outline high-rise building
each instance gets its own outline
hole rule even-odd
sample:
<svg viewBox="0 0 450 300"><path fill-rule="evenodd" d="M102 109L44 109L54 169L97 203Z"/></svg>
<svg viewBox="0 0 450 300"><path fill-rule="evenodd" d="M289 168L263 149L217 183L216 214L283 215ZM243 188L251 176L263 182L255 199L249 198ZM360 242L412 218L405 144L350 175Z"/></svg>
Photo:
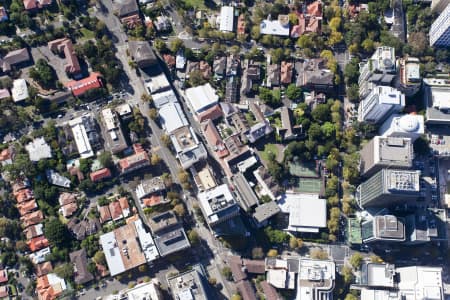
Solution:
<svg viewBox="0 0 450 300"><path fill-rule="evenodd" d="M379 123L383 121L392 114L400 111L404 108L405 104L405 96L399 91L394 88L387 86L375 86L370 92L360 103L359 107L358 116L358 121L362 122L366 122L375 124Z"/></svg>
<svg viewBox="0 0 450 300"><path fill-rule="evenodd" d="M360 74L358 82L360 89L359 88L361 98L366 97L369 92L377 85L390 85L395 77L396 72L395 57L395 49L391 47L381 46L383 47L378 47L370 59L366 62L360 63Z"/></svg>
<svg viewBox="0 0 450 300"><path fill-rule="evenodd" d="M397 59L397 66L398 74L396 87L407 96L411 96L417 93L420 89L422 80L420 74L420 62L418 58L412 57L408 57Z"/></svg>
<svg viewBox="0 0 450 300"><path fill-rule="evenodd" d="M413 142L418 138L425 133L424 126L424 117L421 115L417 115L407 114L405 115L393 115L386 120L380 128L379 131L380 135L384 137L398 137L411 138L412 142Z"/></svg>
<svg viewBox="0 0 450 300"><path fill-rule="evenodd" d="M410 138L384 137L376 136L371 141L366 144L360 152L360 171L362 176L369 177L384 168L392 167L396 169L410 169L412 166L412 161L414 157L413 149L413 145Z"/></svg>
<svg viewBox="0 0 450 300"><path fill-rule="evenodd" d="M359 206L363 208L370 207L390 207L402 204L413 204L420 196L420 170L415 170L383 169L358 186L356 193L356 198Z"/></svg>
<svg viewBox="0 0 450 300"><path fill-rule="evenodd" d="M405 242L405 222L402 218L398 218L392 215L378 215L362 223L361 228L362 241L365 243L374 242Z"/></svg>
<svg viewBox="0 0 450 300"><path fill-rule="evenodd" d="M358 284L352 285L352 288L360 290L360 299L369 300L383 299L384 300L421 299L432 299L441 300L445 299L442 277L442 267L416 266L410 266L397 268L391 264L382 264L368 263L362 265L359 273Z"/></svg>
<svg viewBox="0 0 450 300"><path fill-rule="evenodd" d="M429 34L430 38L430 45L437 47L446 47L450 46L450 5L449 3L439 16L433 23L431 26Z"/></svg>
<svg viewBox="0 0 450 300"><path fill-rule="evenodd" d="M424 100L426 107L426 120L427 124L437 124L435 125L446 124L444 125L450 124L450 79L434 78L424 78Z"/></svg>

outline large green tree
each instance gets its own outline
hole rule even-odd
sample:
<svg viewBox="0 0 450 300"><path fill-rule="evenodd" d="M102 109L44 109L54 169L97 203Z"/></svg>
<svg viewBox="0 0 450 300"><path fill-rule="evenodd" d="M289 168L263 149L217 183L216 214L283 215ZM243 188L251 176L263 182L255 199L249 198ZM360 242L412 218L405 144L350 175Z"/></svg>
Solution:
<svg viewBox="0 0 450 300"><path fill-rule="evenodd" d="M44 233L47 238L52 244L61 248L67 247L70 242L71 238L66 226L57 218L53 217L46 221L44 225Z"/></svg>

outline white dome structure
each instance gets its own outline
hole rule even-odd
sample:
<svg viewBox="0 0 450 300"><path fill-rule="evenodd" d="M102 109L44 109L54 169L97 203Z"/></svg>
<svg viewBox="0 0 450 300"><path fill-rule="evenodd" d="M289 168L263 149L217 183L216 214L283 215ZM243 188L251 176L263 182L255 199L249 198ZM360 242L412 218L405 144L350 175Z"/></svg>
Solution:
<svg viewBox="0 0 450 300"><path fill-rule="evenodd" d="M413 142L424 133L424 117L421 115L405 114L407 115L393 115L385 121L381 127L380 126L379 134L384 137L406 137L411 138Z"/></svg>

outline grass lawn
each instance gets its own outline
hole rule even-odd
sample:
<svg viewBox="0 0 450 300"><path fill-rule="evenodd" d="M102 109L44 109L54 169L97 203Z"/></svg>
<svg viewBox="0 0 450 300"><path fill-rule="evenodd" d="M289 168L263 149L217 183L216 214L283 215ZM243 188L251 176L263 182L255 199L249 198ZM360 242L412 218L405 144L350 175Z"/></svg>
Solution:
<svg viewBox="0 0 450 300"><path fill-rule="evenodd" d="M199 9L204 9L206 8L204 2L206 1L202 0L184 0L184 4L185 2L186 6L188 6Z"/></svg>
<svg viewBox="0 0 450 300"><path fill-rule="evenodd" d="M81 28L80 31L85 39L91 39L95 38L95 33L92 31L85 28Z"/></svg>
<svg viewBox="0 0 450 300"><path fill-rule="evenodd" d="M274 154L276 159L277 156L278 158L278 149L276 145L277 144L266 144L262 153L261 154L262 159L268 163L270 161L269 158L270 153Z"/></svg>

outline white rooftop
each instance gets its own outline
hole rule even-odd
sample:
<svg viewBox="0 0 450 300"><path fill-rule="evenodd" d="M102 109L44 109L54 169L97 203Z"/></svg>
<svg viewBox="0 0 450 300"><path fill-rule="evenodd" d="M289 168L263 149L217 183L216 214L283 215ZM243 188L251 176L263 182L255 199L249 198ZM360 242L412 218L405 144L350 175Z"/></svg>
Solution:
<svg viewBox="0 0 450 300"><path fill-rule="evenodd" d="M222 6L221 9L219 30L222 31L227 31L231 32L233 31L234 23L234 7L230 6Z"/></svg>
<svg viewBox="0 0 450 300"><path fill-rule="evenodd" d="M52 158L51 148L46 142L43 136L35 139L31 142L26 145L25 148L29 154L30 160L36 162L42 159L48 158Z"/></svg>
<svg viewBox="0 0 450 300"><path fill-rule="evenodd" d="M404 105L405 103L405 99L403 93L398 90L392 87L388 86L377 86L373 89L373 93L378 94L379 96L379 104L387 104L400 105Z"/></svg>
<svg viewBox="0 0 450 300"><path fill-rule="evenodd" d="M153 94L168 88L170 88L170 85L168 80L164 73L160 73L162 74L152 77L151 78L151 79L145 83L145 85L151 94Z"/></svg>
<svg viewBox="0 0 450 300"><path fill-rule="evenodd" d="M326 200L319 198L319 195L315 194L291 193L286 193L278 203L282 212L289 214L289 227L286 229L290 231L309 232L319 232L319 228L326 227L326 219L327 215Z"/></svg>
<svg viewBox="0 0 450 300"><path fill-rule="evenodd" d="M186 96L187 100L192 108L197 114L204 110L218 103L219 98L215 91L209 83L203 85L187 89L186 92Z"/></svg>
<svg viewBox="0 0 450 300"><path fill-rule="evenodd" d="M65 280L61 278L54 273L51 273L47 274L48 283L52 286L56 286L62 291L66 290L67 287L66 286Z"/></svg>
<svg viewBox="0 0 450 300"><path fill-rule="evenodd" d="M107 108L102 110L102 116L106 126L107 131L108 130L112 130L116 128L117 128L117 126L115 120L115 116L110 108Z"/></svg>
<svg viewBox="0 0 450 300"><path fill-rule="evenodd" d="M290 272L285 269L269 269L266 274L267 282L274 286L275 288L286 289L294 289L295 287L295 274L294 272Z"/></svg>
<svg viewBox="0 0 450 300"><path fill-rule="evenodd" d="M125 267L120 254L120 250L117 244L114 232L113 231L104 234L100 236L100 243L102 246L111 276L119 274L125 271Z"/></svg>
<svg viewBox="0 0 450 300"><path fill-rule="evenodd" d="M134 223L140 243L142 249L144 253L145 257L147 261L148 262L152 261L158 258L159 256L158 250L150 233L146 231L144 227L141 219L137 219L139 220L134 221Z"/></svg>
<svg viewBox="0 0 450 300"><path fill-rule="evenodd" d="M46 247L46 248L40 250L33 253L29 255L30 260L35 264L38 264L43 262L46 260L46 256L51 253L50 247Z"/></svg>
<svg viewBox="0 0 450 300"><path fill-rule="evenodd" d="M169 103L159 108L159 115L162 125L165 129L168 134L179 128L188 125L188 122L185 116L179 103Z"/></svg>
<svg viewBox="0 0 450 300"><path fill-rule="evenodd" d="M134 287L124 291L125 292L121 292L121 294L125 294L127 295L129 300L144 300L142 299L151 300L157 300L162 299L162 298L158 290L158 288L154 282L150 282L146 283L143 283L139 284Z"/></svg>
<svg viewBox="0 0 450 300"><path fill-rule="evenodd" d="M212 189L202 192L197 195L199 201L205 212L206 216L212 218L212 221L215 221L213 217L211 217L215 214L214 207L212 207L213 204L211 200L218 199L223 199L227 203L235 203L234 198L227 184L223 184Z"/></svg>
<svg viewBox="0 0 450 300"><path fill-rule="evenodd" d="M89 140L83 120L83 116L81 116L69 121L69 126L71 127L77 148L81 158L89 158L95 155L90 144Z"/></svg>
<svg viewBox="0 0 450 300"><path fill-rule="evenodd" d="M19 102L24 100L28 98L29 96L29 94L26 81L25 79L17 79L13 81L13 86L11 91L12 93L12 97L14 102Z"/></svg>
<svg viewBox="0 0 450 300"><path fill-rule="evenodd" d="M283 24L278 20L263 20L260 25L260 32L261 34L272 35L285 36L289 36L289 24L283 26Z"/></svg>
<svg viewBox="0 0 450 300"><path fill-rule="evenodd" d="M166 104L170 103L174 103L178 102L178 100L175 94L172 89L169 89L169 90L157 93L152 95L153 104L154 104L157 109L158 109Z"/></svg>
<svg viewBox="0 0 450 300"><path fill-rule="evenodd" d="M131 106L127 103L125 103L120 105L116 107L115 106L115 111L121 116L127 115L132 113L132 111Z"/></svg>

